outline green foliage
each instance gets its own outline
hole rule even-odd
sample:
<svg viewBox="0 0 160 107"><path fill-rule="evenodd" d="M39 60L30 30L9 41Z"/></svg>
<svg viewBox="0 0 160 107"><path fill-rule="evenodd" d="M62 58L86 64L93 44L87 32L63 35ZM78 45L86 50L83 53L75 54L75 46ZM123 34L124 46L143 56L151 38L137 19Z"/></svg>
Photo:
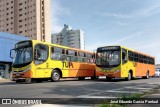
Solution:
<svg viewBox="0 0 160 107"><path fill-rule="evenodd" d="M144 94L134 93L136 94L126 95L128 96L124 95L119 99L126 100L131 100L138 99Z"/></svg>
<svg viewBox="0 0 160 107"><path fill-rule="evenodd" d="M123 101L128 100L135 100L140 98L143 94L135 93L136 94L127 95L123 94L125 95L122 95L122 97L117 99L118 100L125 100ZM110 102L106 100L107 101L104 101L101 105L100 103L99 107L123 107L126 105L124 104L110 104Z"/></svg>

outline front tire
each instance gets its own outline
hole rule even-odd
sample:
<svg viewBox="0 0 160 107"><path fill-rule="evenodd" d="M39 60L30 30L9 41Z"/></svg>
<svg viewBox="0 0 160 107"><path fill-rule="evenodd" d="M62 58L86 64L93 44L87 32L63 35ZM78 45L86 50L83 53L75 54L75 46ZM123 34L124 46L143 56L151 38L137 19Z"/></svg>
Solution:
<svg viewBox="0 0 160 107"><path fill-rule="evenodd" d="M28 83L32 83L32 78L25 78L25 82Z"/></svg>
<svg viewBox="0 0 160 107"><path fill-rule="evenodd" d="M58 70L54 70L52 73L51 77L51 81L55 82L59 81L59 80L61 76Z"/></svg>

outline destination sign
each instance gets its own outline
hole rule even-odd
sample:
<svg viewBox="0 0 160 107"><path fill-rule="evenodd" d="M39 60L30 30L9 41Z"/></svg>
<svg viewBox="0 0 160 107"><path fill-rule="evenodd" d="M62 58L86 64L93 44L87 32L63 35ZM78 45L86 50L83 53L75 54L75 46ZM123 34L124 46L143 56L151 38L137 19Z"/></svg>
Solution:
<svg viewBox="0 0 160 107"><path fill-rule="evenodd" d="M20 48L27 47L31 47L32 45L31 41L23 41L25 42L20 42L15 45L15 48Z"/></svg>
<svg viewBox="0 0 160 107"><path fill-rule="evenodd" d="M118 46L109 46L105 47L102 47L97 49L98 53L100 51L105 51L116 50L120 50L120 47Z"/></svg>

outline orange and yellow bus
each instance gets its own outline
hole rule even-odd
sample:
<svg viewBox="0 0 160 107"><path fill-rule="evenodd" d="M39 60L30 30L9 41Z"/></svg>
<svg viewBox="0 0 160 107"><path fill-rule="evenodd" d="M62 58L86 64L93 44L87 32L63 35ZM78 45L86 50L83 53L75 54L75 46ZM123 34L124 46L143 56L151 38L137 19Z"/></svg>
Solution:
<svg viewBox="0 0 160 107"><path fill-rule="evenodd" d="M13 79L17 82L24 80L24 81L29 83L33 80L41 81L43 79L49 79L52 81L59 81L60 78L75 77L81 80L85 79L85 77L91 77L91 79L95 79L95 70L94 57L94 53L92 52L87 51L74 48L48 43L35 40L28 40L24 41L21 41L16 44L15 43L15 48L11 50L11 58L14 54L14 59L12 67L12 75Z"/></svg>
<svg viewBox="0 0 160 107"><path fill-rule="evenodd" d="M106 79L110 80L113 78L125 78L126 80L130 80L134 78L135 77L140 77L148 79L150 77L148 76L153 76L155 73L155 61L154 57L136 51L125 47L123 46L104 46L106 47L101 47L97 48L96 59L96 75L99 76L106 76Z"/></svg>

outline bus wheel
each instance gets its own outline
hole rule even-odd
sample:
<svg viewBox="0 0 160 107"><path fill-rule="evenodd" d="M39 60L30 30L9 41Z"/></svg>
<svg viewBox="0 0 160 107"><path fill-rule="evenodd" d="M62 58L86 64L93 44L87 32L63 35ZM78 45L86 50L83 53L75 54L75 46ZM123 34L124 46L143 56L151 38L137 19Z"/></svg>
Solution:
<svg viewBox="0 0 160 107"><path fill-rule="evenodd" d="M25 82L27 83L31 83L32 82L32 78L25 78Z"/></svg>
<svg viewBox="0 0 160 107"><path fill-rule="evenodd" d="M128 72L128 77L124 78L128 81L130 81L132 77L131 72Z"/></svg>
<svg viewBox="0 0 160 107"><path fill-rule="evenodd" d="M84 77L78 77L78 80L84 80L86 78Z"/></svg>
<svg viewBox="0 0 160 107"><path fill-rule="evenodd" d="M57 82L58 80L59 82L60 76L61 78L59 71L55 70L52 72L51 81Z"/></svg>

